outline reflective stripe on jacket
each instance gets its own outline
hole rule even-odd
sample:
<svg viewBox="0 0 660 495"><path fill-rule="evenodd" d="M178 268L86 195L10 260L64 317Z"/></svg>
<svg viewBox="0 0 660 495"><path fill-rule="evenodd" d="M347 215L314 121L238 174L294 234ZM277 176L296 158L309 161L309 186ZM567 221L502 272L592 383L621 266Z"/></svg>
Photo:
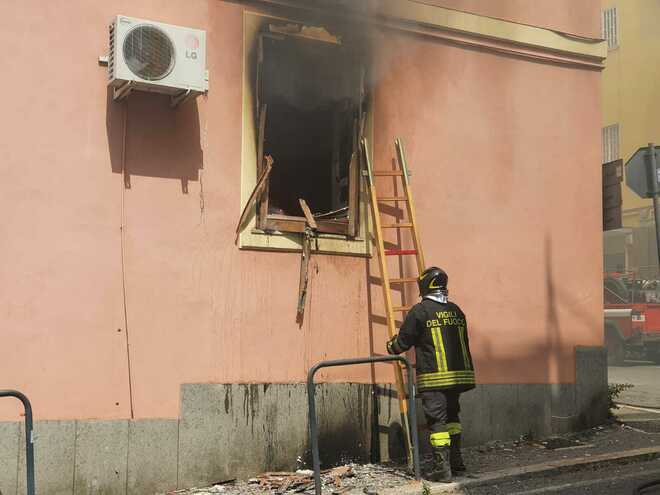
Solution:
<svg viewBox="0 0 660 495"><path fill-rule="evenodd" d="M417 390L438 389L450 389L465 391L475 387L475 374L469 347L469 342L465 315L457 305L451 302L441 303L428 299L424 299L410 310L405 319L397 337L397 342L404 351L415 347L417 371Z"/></svg>

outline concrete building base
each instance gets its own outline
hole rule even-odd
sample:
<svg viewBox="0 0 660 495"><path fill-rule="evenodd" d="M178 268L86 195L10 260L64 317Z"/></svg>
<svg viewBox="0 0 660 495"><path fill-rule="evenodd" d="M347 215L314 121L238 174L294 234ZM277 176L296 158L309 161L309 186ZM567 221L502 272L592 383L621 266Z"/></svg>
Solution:
<svg viewBox="0 0 660 495"><path fill-rule="evenodd" d="M305 384L191 384L181 386L181 419L37 421L35 427L36 482L38 495L150 495L175 489L204 485L230 478L245 478L264 471L296 469L309 462L307 404ZM607 369L605 348L576 348L576 383L555 385L533 384L481 385L461 397L461 415L466 445L517 438L523 435L538 437L593 426L607 418ZM328 465L349 461L385 460L402 456L402 435L396 394L390 385L346 384L319 384L316 391L322 462ZM23 448L24 429L21 423L0 423L0 495L25 495L25 460ZM420 408L420 437L423 449L428 449L423 415Z"/></svg>

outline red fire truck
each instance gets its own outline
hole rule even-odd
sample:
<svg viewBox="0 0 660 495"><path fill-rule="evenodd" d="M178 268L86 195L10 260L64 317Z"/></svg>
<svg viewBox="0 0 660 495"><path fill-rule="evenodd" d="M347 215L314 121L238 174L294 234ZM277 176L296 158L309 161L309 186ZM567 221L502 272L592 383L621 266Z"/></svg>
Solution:
<svg viewBox="0 0 660 495"><path fill-rule="evenodd" d="M608 350L608 363L614 365L621 364L627 353L632 352L643 355L647 359L660 364L660 281L654 280L640 280L635 278L634 273L609 273L605 275L604 283L605 319L605 340Z"/></svg>

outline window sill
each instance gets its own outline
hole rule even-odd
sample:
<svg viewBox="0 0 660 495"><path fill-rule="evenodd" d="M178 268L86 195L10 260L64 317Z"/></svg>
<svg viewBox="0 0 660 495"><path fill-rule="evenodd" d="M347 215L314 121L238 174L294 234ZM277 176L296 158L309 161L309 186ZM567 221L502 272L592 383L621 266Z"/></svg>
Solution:
<svg viewBox="0 0 660 495"><path fill-rule="evenodd" d="M239 238L239 248L244 249L299 252L302 246L301 234L273 231L267 232L257 228L249 229L243 231ZM318 250L313 246L314 252L329 254L334 254L371 257L371 243L360 237L349 239L345 236L333 234L318 234Z"/></svg>
<svg viewBox="0 0 660 495"><path fill-rule="evenodd" d="M303 217L299 217L275 214L269 214L266 218L265 222L258 223L261 227L261 231L274 232L303 233L307 225L307 220ZM346 239L349 229L349 223L347 219L343 220L328 220L316 219L319 233L339 235Z"/></svg>

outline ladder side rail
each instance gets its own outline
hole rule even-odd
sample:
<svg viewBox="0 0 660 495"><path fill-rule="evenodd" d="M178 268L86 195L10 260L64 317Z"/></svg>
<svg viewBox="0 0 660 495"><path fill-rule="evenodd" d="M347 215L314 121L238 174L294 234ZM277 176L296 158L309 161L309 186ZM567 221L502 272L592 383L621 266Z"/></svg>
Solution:
<svg viewBox="0 0 660 495"><path fill-rule="evenodd" d="M370 199L372 214L374 225L374 231L378 252L379 264L381 272L382 287L385 304L387 326L389 338L392 338L396 334L396 330L390 286L388 269L384 249L380 218L380 211L378 203L373 172L369 155L369 148L366 138L362 138L361 142L364 158L368 173ZM408 405L401 366L398 362L393 364L395 373L395 379L403 429L408 454L409 464L412 457L412 445L410 435L410 429L408 419ZM414 400L414 396L409 399Z"/></svg>
<svg viewBox="0 0 660 495"><path fill-rule="evenodd" d="M390 338L396 334L396 330L394 316L392 310L393 305L391 297L390 279L385 256L385 251L382 232L382 226L380 216L380 209L378 205L376 192L369 155L369 150L367 141L363 137L362 142L363 153L368 172L370 197L371 207L374 225L374 234L378 255L382 281L382 287L386 311L388 334Z"/></svg>
<svg viewBox="0 0 660 495"><path fill-rule="evenodd" d="M425 269L424 257L420 238L419 229L414 206L409 178L409 172L406 159L404 143L399 137L395 141L398 162L403 172L403 184L405 195L407 199L406 204L408 212L409 222L412 223L412 234L414 246L417 251L416 257L419 274L421 275Z"/></svg>

